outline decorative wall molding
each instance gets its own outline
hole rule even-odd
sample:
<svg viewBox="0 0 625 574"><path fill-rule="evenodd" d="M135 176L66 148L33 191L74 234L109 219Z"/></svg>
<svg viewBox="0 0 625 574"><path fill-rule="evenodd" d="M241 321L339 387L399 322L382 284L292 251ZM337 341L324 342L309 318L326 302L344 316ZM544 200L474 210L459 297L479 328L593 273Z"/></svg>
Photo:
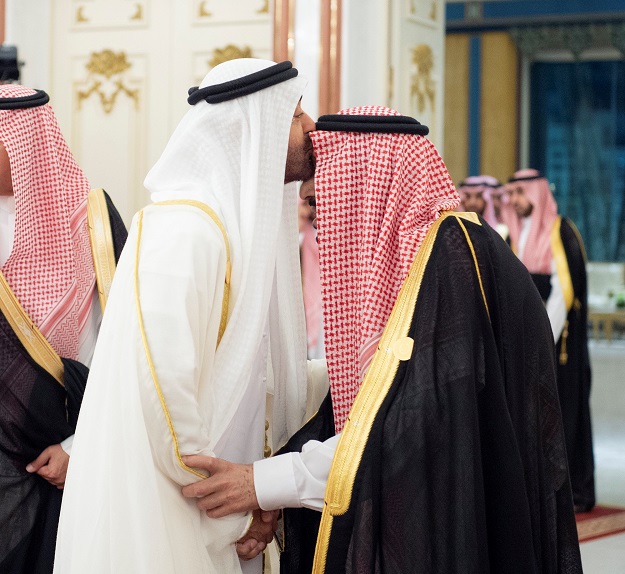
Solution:
<svg viewBox="0 0 625 574"><path fill-rule="evenodd" d="M130 20L135 21L142 21L144 18L143 5L138 3L135 4L136 10L134 14L130 16Z"/></svg>
<svg viewBox="0 0 625 574"><path fill-rule="evenodd" d="M216 48L213 52L212 59L208 62L210 67L214 67L224 62L239 58L254 58L252 49L249 46L239 47L233 44L229 44L223 48Z"/></svg>
<svg viewBox="0 0 625 574"><path fill-rule="evenodd" d="M412 63L416 68L416 72L411 75L411 99L416 99L416 108L421 115L426 111L426 102L429 102L432 113L435 111L435 103L436 93L432 77L432 73L434 66L434 55L431 47L425 44L421 44L412 49Z"/></svg>
<svg viewBox="0 0 625 574"><path fill-rule="evenodd" d="M565 50L573 54L574 59L579 59L583 52L592 49L616 48L625 58L625 21L616 23L532 26L511 28L510 34L517 46L524 56L531 58L538 52L561 50Z"/></svg>
<svg viewBox="0 0 625 574"><path fill-rule="evenodd" d="M205 18L210 17L214 14L206 7L208 1L204 0L199 3L198 10L198 17L201 18Z"/></svg>
<svg viewBox="0 0 625 574"><path fill-rule="evenodd" d="M100 52L92 52L89 60L85 66L88 72L89 87L84 90L77 90L77 98L79 110L83 101L89 98L94 93L98 95L103 109L106 114L110 114L113 110L118 96L123 93L134 101L136 110L139 106L139 89L132 90L124 84L124 75L133 65L128 62L126 52L115 53L111 50L106 49Z"/></svg>
<svg viewBox="0 0 625 574"><path fill-rule="evenodd" d="M100 30L104 29L145 28L148 23L146 16L149 11L149 0L134 0L74 0L71 9L71 30Z"/></svg>
<svg viewBox="0 0 625 574"><path fill-rule="evenodd" d="M87 18L84 14L83 9L84 11L84 6L80 6L76 8L75 17L75 22L78 24L89 22L89 18Z"/></svg>
<svg viewBox="0 0 625 574"><path fill-rule="evenodd" d="M267 22L274 11L270 0L185 0L192 2L192 23L202 25L210 25L230 23L253 23ZM278 5L281 0L275 0L277 11Z"/></svg>

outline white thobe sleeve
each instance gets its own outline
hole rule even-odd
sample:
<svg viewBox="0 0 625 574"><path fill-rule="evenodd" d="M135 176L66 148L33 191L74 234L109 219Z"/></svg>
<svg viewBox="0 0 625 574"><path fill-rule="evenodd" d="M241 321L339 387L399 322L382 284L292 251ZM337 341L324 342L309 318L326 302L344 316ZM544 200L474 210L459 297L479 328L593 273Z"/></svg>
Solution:
<svg viewBox="0 0 625 574"><path fill-rule="evenodd" d="M550 294L546 302L546 309L549 317L555 344L558 341L562 333L566 319L567 311L561 285L554 262L552 260L551 289Z"/></svg>
<svg viewBox="0 0 625 574"><path fill-rule="evenodd" d="M306 411L306 421L316 413L328 392L329 386L327 364L325 359L312 359L307 362L308 370L308 385Z"/></svg>
<svg viewBox="0 0 625 574"><path fill-rule="evenodd" d="M181 461L181 457L190 454L213 455L209 448L208 426L203 419L208 415L200 407L200 394L209 392L206 381L201 380L201 371L213 362L218 333L226 265L224 238L214 223L197 208L176 206L171 208L158 207L145 211L136 280L139 286L139 305L144 326L144 359L139 359L143 369L141 393L145 421L154 461L164 474L182 486L197 481L199 477Z"/></svg>
<svg viewBox="0 0 625 574"><path fill-rule="evenodd" d="M75 434L72 434L61 442L60 444L63 449L65 453L71 456L71 451L74 438Z"/></svg>
<svg viewBox="0 0 625 574"><path fill-rule="evenodd" d="M322 511L327 481L340 433L323 442L315 441L309 441L303 447L301 453L288 453L254 462L254 481L256 493L260 507L264 510L273 510L281 508L297 508L302 507Z"/></svg>

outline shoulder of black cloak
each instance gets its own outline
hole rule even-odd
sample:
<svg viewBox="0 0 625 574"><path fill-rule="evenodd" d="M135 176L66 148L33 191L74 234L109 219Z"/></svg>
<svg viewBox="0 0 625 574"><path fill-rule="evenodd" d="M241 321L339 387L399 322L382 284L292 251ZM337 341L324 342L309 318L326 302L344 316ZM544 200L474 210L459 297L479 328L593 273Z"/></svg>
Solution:
<svg viewBox="0 0 625 574"><path fill-rule="evenodd" d="M527 271L494 230L452 216L441 225L423 274L409 334L415 342L411 359L400 363L372 427L357 472L347 513L333 517L325 561L326 572L379 571L376 565L384 564L384 571L443 572L556 572L540 562L579 564L579 549L574 538L575 532L555 376L552 336L545 309ZM452 509L472 509L459 513Z"/></svg>
<svg viewBox="0 0 625 574"><path fill-rule="evenodd" d="M570 274L575 296L584 306L586 305L587 289L586 264L586 256L584 244L581 235L572 221L566 217L562 217L560 228L560 235L567 260Z"/></svg>

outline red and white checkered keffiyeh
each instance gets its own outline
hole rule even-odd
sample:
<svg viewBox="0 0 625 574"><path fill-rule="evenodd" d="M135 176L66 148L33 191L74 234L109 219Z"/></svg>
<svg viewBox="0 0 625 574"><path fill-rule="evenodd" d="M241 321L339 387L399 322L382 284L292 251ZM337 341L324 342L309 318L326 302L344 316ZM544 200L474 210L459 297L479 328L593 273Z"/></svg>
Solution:
<svg viewBox="0 0 625 574"><path fill-rule="evenodd" d="M456 209L460 200L446 168L434 145L424 137L415 135L318 131L311 133L317 162L315 184L326 350L336 431L341 431L405 278L425 235L442 211ZM367 106L343 110L340 114L359 115L401 115L385 107Z"/></svg>
<svg viewBox="0 0 625 574"><path fill-rule="evenodd" d="M15 201L15 232L12 252L1 270L23 308L59 355L74 359L78 357L80 334L85 325L92 300L95 279L86 214L89 183L74 159L62 135L51 107L47 104L36 108L9 110L0 110L0 140L9 156ZM17 85L1 85L0 97L9 98L33 94L33 90Z"/></svg>

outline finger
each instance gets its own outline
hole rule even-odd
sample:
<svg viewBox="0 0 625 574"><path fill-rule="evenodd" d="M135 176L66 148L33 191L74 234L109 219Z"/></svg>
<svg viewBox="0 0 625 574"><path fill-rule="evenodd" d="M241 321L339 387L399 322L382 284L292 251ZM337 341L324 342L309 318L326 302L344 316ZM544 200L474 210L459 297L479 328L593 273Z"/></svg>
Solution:
<svg viewBox="0 0 625 574"><path fill-rule="evenodd" d="M243 560L250 560L254 558L260 554L264 550L266 546L263 542L254 541L255 545L250 549L245 552L239 552L239 545L237 545L237 552L239 557Z"/></svg>
<svg viewBox="0 0 625 574"><path fill-rule="evenodd" d="M238 510L228 510L228 507L224 506L219 506L205 511L207 516L211 518L222 518L226 517ZM198 505L199 507L199 502Z"/></svg>
<svg viewBox="0 0 625 574"><path fill-rule="evenodd" d="M273 520L274 511L265 511L261 510L260 515L262 522L267 523L271 523Z"/></svg>
<svg viewBox="0 0 625 574"><path fill-rule="evenodd" d="M182 457L184 464L190 467L203 469L207 471L211 474L220 470L224 465L220 463L226 462L220 459L199 455L188 455Z"/></svg>
<svg viewBox="0 0 625 574"><path fill-rule="evenodd" d="M210 496L214 493L214 483L213 479L209 478L208 479L204 479L192 484L183 487L182 492L183 496L190 498L201 498L205 497Z"/></svg>
<svg viewBox="0 0 625 574"><path fill-rule="evenodd" d="M197 502L197 507L202 510L207 511L212 511L216 510L225 505L227 501L222 497L221 498L216 495L210 495L205 497L200 498Z"/></svg>
<svg viewBox="0 0 625 574"><path fill-rule="evenodd" d="M249 553L254 550L258 543L257 539L252 538L248 538L237 542L236 546L238 555Z"/></svg>
<svg viewBox="0 0 625 574"><path fill-rule="evenodd" d="M37 458L26 466L26 471L31 473L36 472L50 460L51 456L49 450L45 449Z"/></svg>

